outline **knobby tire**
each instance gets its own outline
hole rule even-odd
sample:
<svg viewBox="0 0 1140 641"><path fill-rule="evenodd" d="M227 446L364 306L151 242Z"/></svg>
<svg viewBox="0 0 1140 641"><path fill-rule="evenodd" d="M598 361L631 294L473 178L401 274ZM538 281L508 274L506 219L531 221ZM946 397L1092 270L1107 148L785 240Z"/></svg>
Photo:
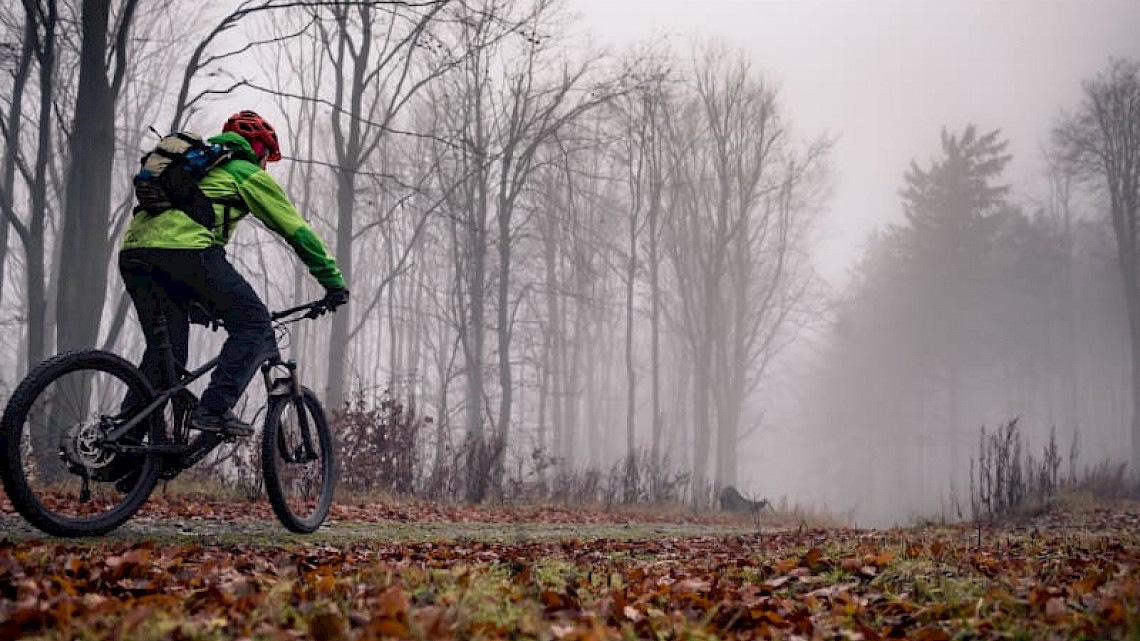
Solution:
<svg viewBox="0 0 1140 641"><path fill-rule="evenodd" d="M61 354L39 364L27 375L12 394L0 421L0 479L12 505L29 523L48 534L63 537L81 537L102 535L118 527L131 518L148 499L158 480L162 463L158 454L135 455L141 464L137 480L129 491L121 493L107 489L99 480L99 491L122 499L110 509L94 515L73 517L55 511L38 497L29 482L22 449L24 427L38 400L51 408L51 394L52 384L70 375L79 374L82 380L92 380L98 372L119 381L140 399L149 400L155 395L148 381L134 365L117 355L101 350L80 350ZM150 443L160 442L164 435L161 420L152 420L146 429ZM56 452L31 452L32 456L56 457ZM64 471L59 479L75 481L65 476L74 472Z"/></svg>
<svg viewBox="0 0 1140 641"><path fill-rule="evenodd" d="M302 388L301 404L308 416L310 435L320 451L321 458L319 465L315 506L302 515L290 502L290 470L284 460L294 452L299 439L299 424L296 413L296 400L290 395L270 397L262 438L262 462L267 494L274 512L283 525L292 532L305 534L315 532L324 521L331 506L336 477L336 463L333 438L322 406L312 390ZM287 423L281 419L288 414L292 418ZM283 445L291 451L282 452Z"/></svg>

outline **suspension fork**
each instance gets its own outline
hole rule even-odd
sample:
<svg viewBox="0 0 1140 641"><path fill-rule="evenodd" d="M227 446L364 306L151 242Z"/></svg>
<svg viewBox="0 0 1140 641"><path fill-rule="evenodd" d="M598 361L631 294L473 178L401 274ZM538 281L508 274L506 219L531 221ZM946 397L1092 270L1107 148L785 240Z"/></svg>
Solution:
<svg viewBox="0 0 1140 641"><path fill-rule="evenodd" d="M282 453L288 455L299 454L298 458L302 461L315 460L316 456L312 436L312 432L308 418L298 372L298 366L295 358L284 361L276 358L262 365L261 370L269 397L278 396L289 396L296 410L301 434L302 451L298 453ZM273 369L278 366L284 367L288 376L278 377L273 377ZM285 448L283 433L279 431L279 446Z"/></svg>

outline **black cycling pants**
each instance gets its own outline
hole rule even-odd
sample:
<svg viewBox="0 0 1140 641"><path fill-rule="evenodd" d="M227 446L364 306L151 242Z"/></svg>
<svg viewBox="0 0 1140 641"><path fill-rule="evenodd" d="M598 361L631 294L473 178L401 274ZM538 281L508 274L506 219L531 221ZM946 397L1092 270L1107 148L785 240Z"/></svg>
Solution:
<svg viewBox="0 0 1140 641"><path fill-rule="evenodd" d="M155 333L158 315L165 315L174 358L183 367L188 359L189 308L192 301L201 303L223 321L228 337L221 350L218 364L200 402L210 412L221 413L233 407L264 360L276 356L277 349L268 309L245 279L229 262L221 246L202 250L168 249L128 249L119 253L119 268L127 290L132 299L147 342L140 368L157 389L168 386Z"/></svg>

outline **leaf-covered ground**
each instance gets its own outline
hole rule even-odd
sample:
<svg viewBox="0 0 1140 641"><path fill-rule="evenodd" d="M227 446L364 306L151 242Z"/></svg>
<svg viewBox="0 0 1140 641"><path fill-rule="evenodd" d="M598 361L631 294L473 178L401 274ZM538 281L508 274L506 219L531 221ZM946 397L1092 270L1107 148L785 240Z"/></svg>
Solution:
<svg viewBox="0 0 1140 641"><path fill-rule="evenodd" d="M0 639L524 639L560 640L629 639L1140 639L1140 511L1133 508L1058 514L999 528L944 527L885 530L757 530L747 523L682 516L580 514L567 510L472 510L442 508L431 521L419 505L343 511L318 537L291 537L246 504L191 508L154 504L150 513L111 538L76 542L23 536L11 530L0 535ZM179 525L154 537L145 528L168 520ZM248 533L228 538L225 528Z"/></svg>

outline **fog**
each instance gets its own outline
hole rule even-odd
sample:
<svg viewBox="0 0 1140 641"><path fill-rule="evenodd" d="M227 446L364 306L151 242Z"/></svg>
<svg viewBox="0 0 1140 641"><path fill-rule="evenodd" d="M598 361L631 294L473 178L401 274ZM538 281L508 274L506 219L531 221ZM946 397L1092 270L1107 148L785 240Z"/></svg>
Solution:
<svg viewBox="0 0 1140 641"><path fill-rule="evenodd" d="M137 360L144 343L115 270L115 248L131 218L131 177L157 131L187 129L211 135L233 111L255 108L278 126L285 160L268 168L322 238L348 278L354 302L329 323L298 328L288 346L329 406L367 417L407 404L421 420L407 432L414 473L400 488L451 500L522 499L686 500L706 507L723 485L736 485L748 496L825 511L863 526L969 516L971 473L981 435L1016 419L1027 452L1036 456L1053 435L1069 470L1140 460L1128 318L1140 329L1140 287L1123 264L1112 221L1124 201L1080 150L1091 80L1135 75L1140 53L1140 4L1134 0L703 0L439 0L421 3L293 3L268 0L187 5L119 0L102 49L80 51L80 18L68 4L59 16L0 6L0 114L3 154L0 158L0 389L10 390L24 371L56 350L99 345ZM243 223L227 254L272 307L284 307L322 293L286 244L264 225ZM222 338L196 329L193 362L217 349ZM59 47L49 56L30 32Z"/></svg>
<svg viewBox="0 0 1140 641"><path fill-rule="evenodd" d="M1101 70L1110 58L1139 54L1140 5L1129 0L1095 0L1085 3L1056 0L960 0L940 2L933 0L708 0L696 11L692 3L679 0L573 0L567 5L581 17L581 30L613 48L663 36L684 53L694 38L728 42L748 52L755 65L778 82L791 119L804 135L824 131L836 134L836 186L817 259L820 268L836 286L846 281L848 268L863 252L866 234L878 225L902 218L898 194L908 162L936 155L940 127L960 128L972 122L985 129L1001 129L1010 141L1014 159L1008 173L1019 198L1029 201L1045 198L1040 150L1059 111L1074 108L1081 96L1080 82Z"/></svg>
<svg viewBox="0 0 1140 641"><path fill-rule="evenodd" d="M1126 0L1101 0L1085 3L1054 1L812 0L710 0L699 5L678 1L646 3L638 0L573 0L586 30L608 46L620 47L632 40L662 37L684 52L694 39L728 41L748 52L755 64L779 83L785 107L800 133L825 132L835 135L833 188L813 256L834 294L844 297L873 232L904 221L900 192L909 162L927 163L940 154L940 130L959 131L969 125L1002 132L1012 158L999 182L1010 186L1009 202L1030 212L1049 208L1053 195L1043 151L1060 114L1075 109L1082 97L1081 82L1104 68L1109 58L1140 55L1140 4ZM1094 248L1075 249L1087 282L1076 284L1074 350L1058 357L1045 341L1029 349L1049 367L1076 359L1080 391L1067 401L1063 383L1027 392L1008 381L974 380L961 401L969 408L959 417L954 446L919 443L946 428L947 415L935 392L918 393L888 375L904 344L875 343L883 352L864 354L856 363L838 364L826 356L836 337L825 332L806 335L786 363L785 383L768 389L756 406L767 408L765 424L742 448L741 480L754 494L824 504L834 511L852 514L859 523L882 525L942 514L954 519L954 503L969 511L969 456L976 457L980 426L995 428L1016 416L1035 456L1054 425L1062 451L1069 451L1074 432L1079 432L1077 453L1085 464L1126 460L1129 412L1126 316L1111 255L1115 252L1108 229L1098 230ZM1105 203L1089 200L1073 205L1073 215L1104 224ZM886 407L908 405L906 396L923 410L905 417ZM1010 322L1021 328L1036 310L1023 309ZM905 446L891 443L910 432ZM849 340L872 342L866 333ZM1043 379L1064 373L1048 370Z"/></svg>

